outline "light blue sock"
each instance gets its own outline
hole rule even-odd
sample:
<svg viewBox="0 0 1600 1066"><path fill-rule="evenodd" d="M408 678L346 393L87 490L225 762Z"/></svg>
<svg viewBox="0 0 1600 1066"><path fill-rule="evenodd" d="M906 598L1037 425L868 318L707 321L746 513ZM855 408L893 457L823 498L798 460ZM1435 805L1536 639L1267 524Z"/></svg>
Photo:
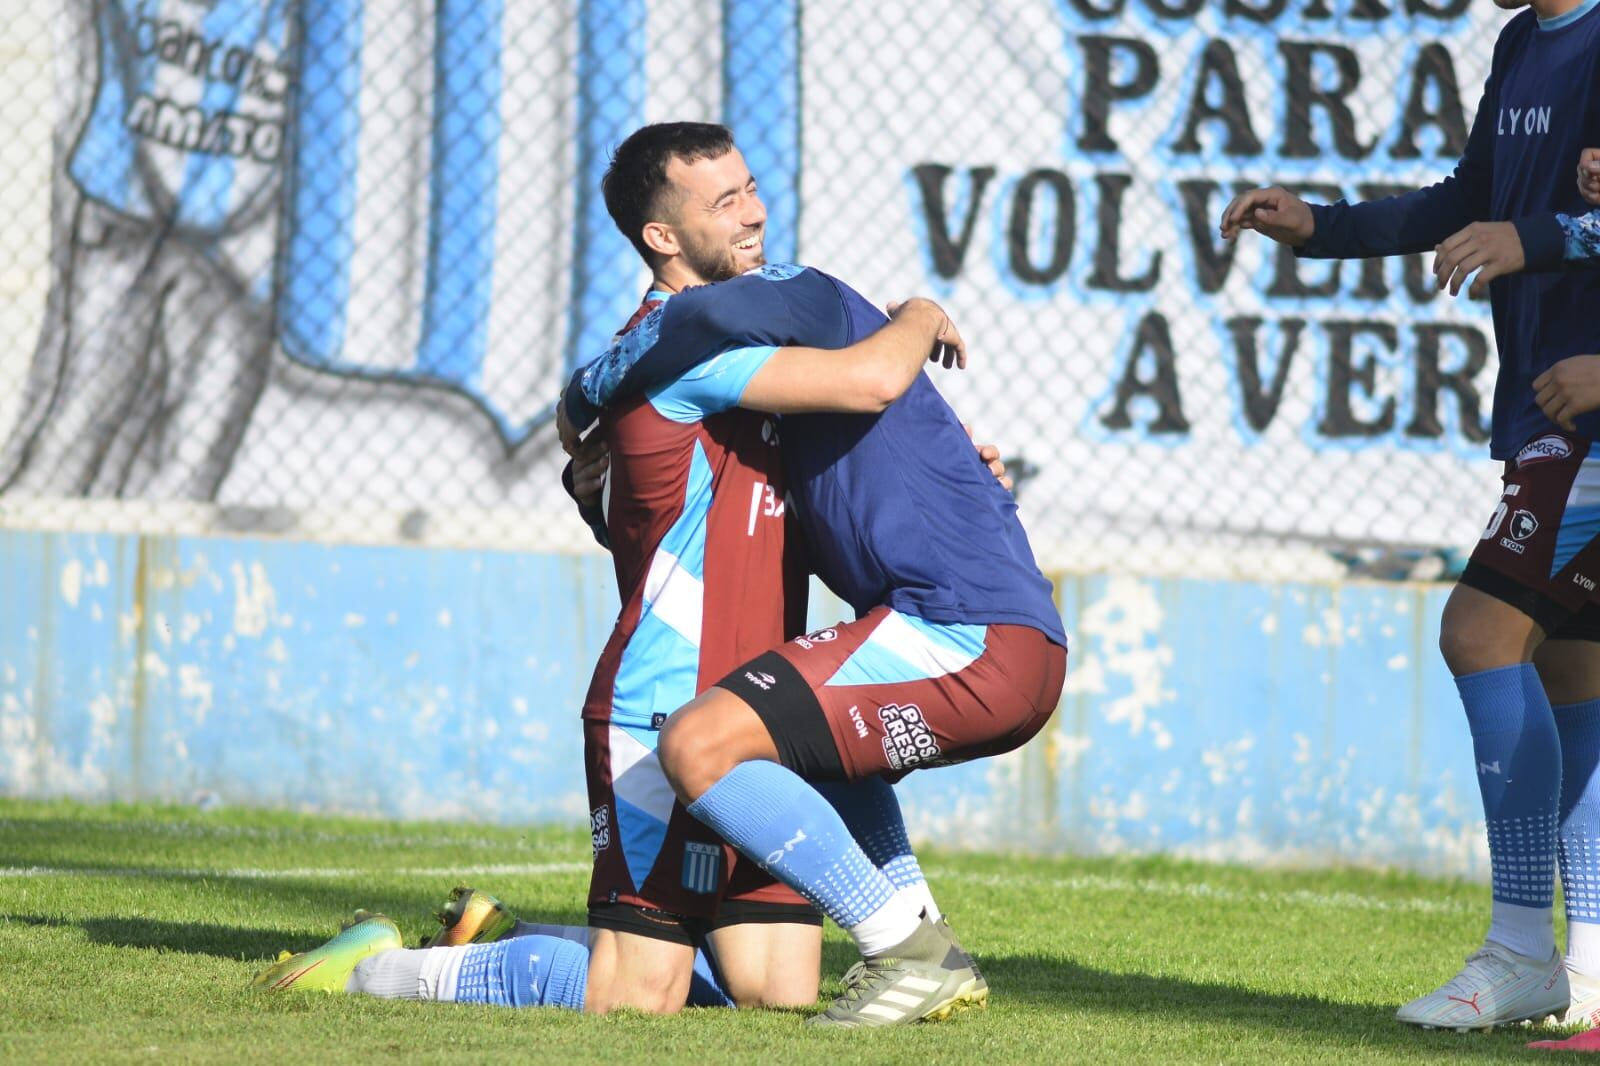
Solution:
<svg viewBox="0 0 1600 1066"><path fill-rule="evenodd" d="M456 980L454 1001L518 1007L552 1006L581 1011L585 1003L589 956L588 948L565 939L536 935L502 940L494 943L468 946Z"/></svg>
<svg viewBox="0 0 1600 1066"><path fill-rule="evenodd" d="M1555 951L1551 912L1553 901L1562 758L1555 720L1534 666L1521 663L1456 678L1471 731L1488 836L1494 906L1489 938L1522 955L1545 959Z"/></svg>
<svg viewBox="0 0 1600 1066"><path fill-rule="evenodd" d="M883 871L893 886L927 913L930 920L937 921L941 916L909 841L901 808L892 786L882 778L874 776L854 781L816 783L814 787L830 802L868 858Z"/></svg>
<svg viewBox="0 0 1600 1066"><path fill-rule="evenodd" d="M854 938L865 956L882 954L914 933L921 917L904 901L895 899L895 888L881 870L868 859L837 812L820 793L787 768L773 762L753 761L738 765L687 808L690 814L709 825L740 851L804 896Z"/></svg>
<svg viewBox="0 0 1600 1066"><path fill-rule="evenodd" d="M1559 843L1559 861L1568 929L1567 958L1573 969L1590 976L1600 977L1600 772L1600 699L1554 708L1554 717L1560 737L1562 760Z"/></svg>

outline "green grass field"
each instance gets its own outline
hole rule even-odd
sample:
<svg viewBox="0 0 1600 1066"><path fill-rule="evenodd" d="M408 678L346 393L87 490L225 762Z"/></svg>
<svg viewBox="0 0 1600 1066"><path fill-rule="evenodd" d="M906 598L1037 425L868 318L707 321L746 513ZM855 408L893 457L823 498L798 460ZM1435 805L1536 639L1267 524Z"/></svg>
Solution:
<svg viewBox="0 0 1600 1066"><path fill-rule="evenodd" d="M587 838L578 832L369 821L258 812L0 802L0 1062L358 1061L376 1057L421 1061L766 1062L1221 1062L1544 1060L1524 1048L1525 1028L1489 1034L1422 1033L1392 1022L1393 1006L1450 975L1484 931L1487 887L1365 871L1271 872L1153 860L1046 859L931 852L924 857L934 889L994 987L991 1009L909 1029L839 1033L802 1030L799 1013L696 1010L666 1018L380 1001L338 996L252 994L246 983L281 948L300 950L321 942L357 906L394 916L410 942L461 877L494 892L526 916L577 924L587 880ZM831 994L854 953L839 931L829 928L824 992Z"/></svg>

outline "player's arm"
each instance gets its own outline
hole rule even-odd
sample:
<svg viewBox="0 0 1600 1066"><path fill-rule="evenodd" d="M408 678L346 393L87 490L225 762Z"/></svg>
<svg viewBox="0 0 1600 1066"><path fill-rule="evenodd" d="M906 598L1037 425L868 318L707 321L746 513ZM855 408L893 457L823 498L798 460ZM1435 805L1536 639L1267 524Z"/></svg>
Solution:
<svg viewBox="0 0 1600 1066"><path fill-rule="evenodd" d="M945 367L966 367L966 347L958 331L939 305L929 300L916 298L892 308L890 321L871 335L847 347L834 350L794 346L778 348L752 376L740 396L739 406L780 414L808 412L874 413L883 411L909 388L928 361L942 362Z"/></svg>
<svg viewBox="0 0 1600 1066"><path fill-rule="evenodd" d="M1245 231L1253 231L1296 249L1296 254L1311 258L1363 258L1429 251L1455 232L1488 215L1492 168L1493 131L1489 129L1495 96L1492 79L1484 94L1464 151L1453 173L1439 183L1401 195L1353 204L1342 201L1329 205L1312 205L1281 186L1250 190L1237 196L1225 207L1220 224L1221 237L1232 240Z"/></svg>
<svg viewBox="0 0 1600 1066"><path fill-rule="evenodd" d="M1550 420L1568 431L1575 430L1575 419L1600 408L1600 355L1578 355L1563 359L1534 379L1535 398L1541 410Z"/></svg>
<svg viewBox="0 0 1600 1066"><path fill-rule="evenodd" d="M609 466L609 448L599 432L589 434L589 438L575 443L571 459L564 468L562 474L563 486L577 506L580 516L590 528L599 545L609 549L609 537L602 502L605 479Z"/></svg>

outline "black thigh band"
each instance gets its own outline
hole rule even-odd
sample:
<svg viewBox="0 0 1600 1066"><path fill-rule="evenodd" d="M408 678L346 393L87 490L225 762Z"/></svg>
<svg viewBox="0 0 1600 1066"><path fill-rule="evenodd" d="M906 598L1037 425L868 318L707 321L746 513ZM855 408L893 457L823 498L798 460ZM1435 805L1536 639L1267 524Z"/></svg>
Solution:
<svg viewBox="0 0 1600 1066"><path fill-rule="evenodd" d="M823 926L823 916L814 908L805 904L783 903L754 900L723 900L709 926L711 930L745 924L795 924L819 927Z"/></svg>
<svg viewBox="0 0 1600 1066"><path fill-rule="evenodd" d="M822 707L806 678L780 654L769 650L718 681L717 686L739 697L755 710L775 743L782 764L807 780L840 780L847 776Z"/></svg>
<svg viewBox="0 0 1600 1066"><path fill-rule="evenodd" d="M588 923L590 927L637 935L651 939L695 947L703 946L706 922L701 919L689 919L673 913L621 903L599 903L589 906Z"/></svg>
<svg viewBox="0 0 1600 1066"><path fill-rule="evenodd" d="M1478 562L1469 560L1458 582L1475 589L1503 602L1529 616L1542 628L1547 636L1560 630L1575 613L1549 596Z"/></svg>

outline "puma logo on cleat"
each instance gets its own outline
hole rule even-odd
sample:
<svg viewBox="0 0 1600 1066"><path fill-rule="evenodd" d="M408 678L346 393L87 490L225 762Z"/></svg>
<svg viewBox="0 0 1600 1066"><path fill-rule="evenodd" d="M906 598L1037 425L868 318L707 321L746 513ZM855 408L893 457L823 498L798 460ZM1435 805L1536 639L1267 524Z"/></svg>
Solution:
<svg viewBox="0 0 1600 1066"><path fill-rule="evenodd" d="M1482 992L1475 992L1470 999L1454 996L1446 996L1448 1000L1458 1002L1472 1007L1476 1014L1481 1015L1482 1012L1477 1001Z"/></svg>

